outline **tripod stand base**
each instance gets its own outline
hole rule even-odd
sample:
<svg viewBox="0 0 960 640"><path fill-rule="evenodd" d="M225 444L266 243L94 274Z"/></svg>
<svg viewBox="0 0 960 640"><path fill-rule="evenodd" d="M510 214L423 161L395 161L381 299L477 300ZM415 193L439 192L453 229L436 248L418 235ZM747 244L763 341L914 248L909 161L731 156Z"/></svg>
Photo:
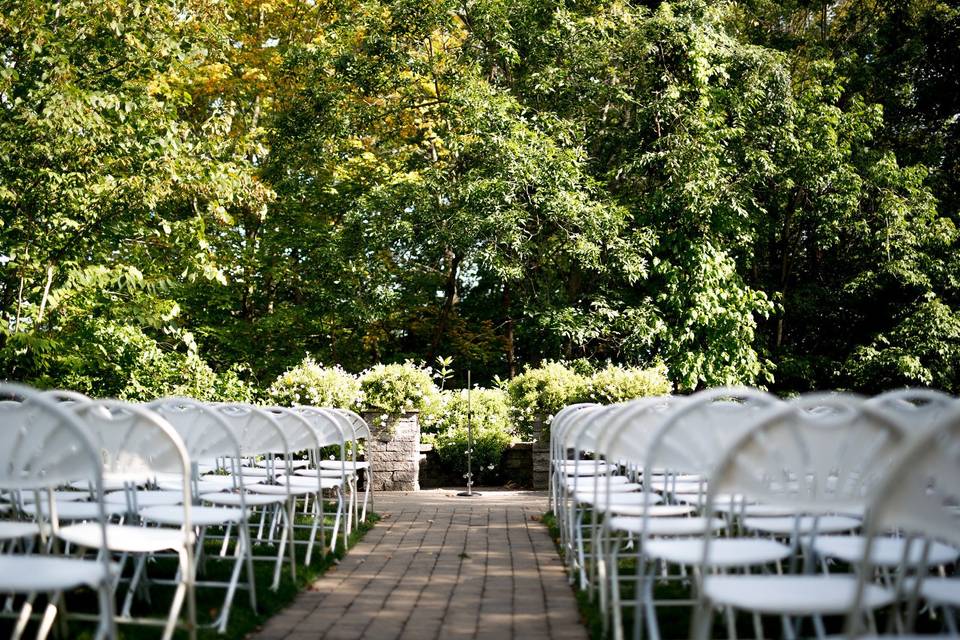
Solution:
<svg viewBox="0 0 960 640"><path fill-rule="evenodd" d="M477 492L466 491L464 492L460 492L456 494L456 496L461 497L478 497L482 495L481 493Z"/></svg>

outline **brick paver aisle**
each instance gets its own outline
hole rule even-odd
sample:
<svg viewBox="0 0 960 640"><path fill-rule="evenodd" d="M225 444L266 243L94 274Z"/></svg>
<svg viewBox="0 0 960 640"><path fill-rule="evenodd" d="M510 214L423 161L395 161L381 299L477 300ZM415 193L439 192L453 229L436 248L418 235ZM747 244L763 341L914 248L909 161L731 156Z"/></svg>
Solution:
<svg viewBox="0 0 960 640"><path fill-rule="evenodd" d="M588 637L577 613L577 607L552 541L537 517L546 510L546 498L542 492L491 491L472 499L454 497L453 490L410 493L379 493L375 499L375 509L384 517L332 572L320 579L310 591L300 594L292 606L270 620L254 638L258 640L336 640L451 639L584 640Z"/></svg>

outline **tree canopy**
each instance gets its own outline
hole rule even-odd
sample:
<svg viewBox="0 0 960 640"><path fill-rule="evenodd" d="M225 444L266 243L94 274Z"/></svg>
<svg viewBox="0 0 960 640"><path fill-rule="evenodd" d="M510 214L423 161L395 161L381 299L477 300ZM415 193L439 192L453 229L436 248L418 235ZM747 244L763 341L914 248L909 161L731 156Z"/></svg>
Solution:
<svg viewBox="0 0 960 640"><path fill-rule="evenodd" d="M263 387L305 355L355 371L378 363L449 357L480 381L519 374L523 365L559 359L646 366L662 362L680 391L727 383L762 384L780 392L835 387L867 391L911 383L960 392L960 164L960 6L939 0L897 2L772 0L646 2L617 0L0 0L0 356L8 377L106 395L147 396L158 385L200 394L247 380Z"/></svg>

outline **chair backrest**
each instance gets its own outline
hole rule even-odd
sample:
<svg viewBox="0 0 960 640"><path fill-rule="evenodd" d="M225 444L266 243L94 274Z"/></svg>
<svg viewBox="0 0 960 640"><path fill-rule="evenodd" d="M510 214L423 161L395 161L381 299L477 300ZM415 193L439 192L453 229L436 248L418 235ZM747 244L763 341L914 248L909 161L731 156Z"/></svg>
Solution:
<svg viewBox="0 0 960 640"><path fill-rule="evenodd" d="M275 453L282 453L285 457L291 452L285 433L278 424L274 416L261 408L252 405L240 403L209 403L210 407L226 421L236 436L243 456L254 456Z"/></svg>
<svg viewBox="0 0 960 640"><path fill-rule="evenodd" d="M0 383L0 454L0 488L11 490L45 489L78 480L89 480L96 489L97 495L102 494L102 463L93 439L81 420L76 416L71 407L62 405L46 394L21 385Z"/></svg>
<svg viewBox="0 0 960 640"><path fill-rule="evenodd" d="M677 473L708 474L730 446L742 437L757 418L783 402L768 393L748 388L733 387L705 390L692 395L665 415L644 456L644 477L652 477L654 471L667 470Z"/></svg>
<svg viewBox="0 0 960 640"><path fill-rule="evenodd" d="M182 397L169 397L156 400L146 405L150 409L167 420L180 436L186 447L192 463L191 480L198 481L198 463L223 459L226 463L235 489L243 490L243 475L237 472L243 454L239 439L223 415L211 406L196 400ZM195 493L199 485L193 487Z"/></svg>
<svg viewBox="0 0 960 640"><path fill-rule="evenodd" d="M115 400L98 400L72 405L73 410L93 436L95 444L99 449L104 471L113 477L138 482L154 478L157 472L181 473L188 478L190 473L190 458L183 440L172 426L164 418L144 407Z"/></svg>
<svg viewBox="0 0 960 640"><path fill-rule="evenodd" d="M581 453L591 453L596 452L598 439L607 427L609 416L618 410L623 405L619 404L601 405L585 408L572 416L563 432L560 443L564 450L573 449L576 457Z"/></svg>
<svg viewBox="0 0 960 640"><path fill-rule="evenodd" d="M181 479L183 496L182 500L183 516L181 527L186 548L191 549L194 541L191 515L192 489L190 481L191 463L185 444L175 429L161 416L145 407L115 400L97 400L86 403L77 403L71 406L93 437L95 444L99 449L105 475L132 483L154 481L159 473L178 474Z"/></svg>
<svg viewBox="0 0 960 640"><path fill-rule="evenodd" d="M222 414L218 413L214 408L197 400L180 397L167 397L148 403L146 407L166 419L183 440L191 460L195 462L225 457L240 458L242 454L239 439Z"/></svg>
<svg viewBox="0 0 960 640"><path fill-rule="evenodd" d="M651 442L665 417L685 402L688 398L681 396L656 396L640 398L619 406L617 410L607 417L606 425L597 442L598 451L608 460L638 467L643 466Z"/></svg>
<svg viewBox="0 0 960 640"><path fill-rule="evenodd" d="M371 436L370 429L368 423L358 414L352 410L341 408L324 408L325 411L331 412L347 420L354 432L354 438L357 440L368 440Z"/></svg>
<svg viewBox="0 0 960 640"><path fill-rule="evenodd" d="M320 446L337 445L344 446L346 442L356 441L356 433L346 416L334 410L300 405L289 409L306 420L316 433Z"/></svg>
<svg viewBox="0 0 960 640"><path fill-rule="evenodd" d="M923 433L929 428L937 424L940 418L953 407L958 405L958 399L938 390L922 388L905 388L886 392L870 398L867 402L888 412L896 419L904 424L908 431L917 434Z"/></svg>
<svg viewBox="0 0 960 640"><path fill-rule="evenodd" d="M602 406L597 403L577 403L564 407L554 415L550 428L551 441L562 439L571 422L581 411Z"/></svg>
<svg viewBox="0 0 960 640"><path fill-rule="evenodd" d="M68 390L57 389L53 390L48 390L43 392L44 395L51 398L55 401L68 404L82 402L90 402L91 398L79 392Z"/></svg>
<svg viewBox="0 0 960 640"><path fill-rule="evenodd" d="M925 434L908 445L888 471L885 479L877 485L873 495L866 526L867 533L881 534L893 529L937 539L960 548L960 442L960 405L956 405L942 416L940 421Z"/></svg>
<svg viewBox="0 0 960 640"><path fill-rule="evenodd" d="M319 437L312 425L304 416L286 407L273 406L263 408L264 411L272 416L285 435L290 453L302 451L314 451L319 449L322 445Z"/></svg>
<svg viewBox="0 0 960 640"><path fill-rule="evenodd" d="M901 424L882 410L865 402L862 397L846 394L809 394L758 417L736 443L726 449L726 454L711 475L707 502L709 510L716 495L720 493L740 494L751 500L789 507L798 512L818 514L849 510L853 512L863 508L871 492L885 475L907 439L907 433Z"/></svg>
<svg viewBox="0 0 960 640"><path fill-rule="evenodd" d="M557 412L550 424L550 440L549 444L551 460L565 459L567 455L566 442L565 436L568 430L574 427L579 422L578 418L585 411L590 412L602 406L596 403L578 403L572 405L568 405Z"/></svg>

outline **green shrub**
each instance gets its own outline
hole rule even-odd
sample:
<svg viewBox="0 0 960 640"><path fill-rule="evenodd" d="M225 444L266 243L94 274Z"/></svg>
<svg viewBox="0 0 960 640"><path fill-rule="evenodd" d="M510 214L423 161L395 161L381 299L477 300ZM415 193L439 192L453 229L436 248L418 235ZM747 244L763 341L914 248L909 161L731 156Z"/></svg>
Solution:
<svg viewBox="0 0 960 640"><path fill-rule="evenodd" d="M512 379L506 386L512 418L520 436L531 437L534 420L539 416L543 417L548 424L559 410L582 397L587 385L587 379L559 362L548 362L535 369L528 368L521 374Z"/></svg>
<svg viewBox="0 0 960 640"><path fill-rule="evenodd" d="M228 369L217 374L212 394L211 400L222 402L229 402L252 403L256 400L258 393L257 387L241 376L249 373L249 368L235 364Z"/></svg>
<svg viewBox="0 0 960 640"><path fill-rule="evenodd" d="M196 352L196 346L189 333L170 334L168 342L161 343L138 326L102 319L90 319L76 323L70 340L60 343L44 374L26 381L39 387L72 389L94 397L114 397L131 401L149 401L167 395L183 395L209 401L217 383L217 375Z"/></svg>
<svg viewBox="0 0 960 640"><path fill-rule="evenodd" d="M474 389L470 394L469 405L473 435L472 467L475 483L490 482L499 477L499 468L503 452L513 440L509 408L504 393L497 389ZM468 399L466 390L444 392L438 417L430 426L437 433L431 438L442 464L459 475L467 474L468 427L467 423Z"/></svg>
<svg viewBox="0 0 960 640"><path fill-rule="evenodd" d="M359 382L360 390L358 404L367 410L381 413L393 417L398 416L406 412L429 410L438 397L438 392L429 373L408 361L402 364L376 365L361 374Z"/></svg>
<svg viewBox="0 0 960 640"><path fill-rule="evenodd" d="M468 402L466 390L442 391L438 396L439 400L429 415L421 417L421 430L426 434L443 432L467 424ZM507 433L512 433L510 410L505 393L499 389L474 388L470 395L469 406L474 426L483 424L495 427Z"/></svg>
<svg viewBox="0 0 960 640"><path fill-rule="evenodd" d="M634 368L625 368L609 364L605 368L597 371L587 381L582 399L589 402L610 403L622 402L641 397L669 394L672 388L666 365L662 363L648 369Z"/></svg>
<svg viewBox="0 0 960 640"><path fill-rule="evenodd" d="M269 402L285 406L306 405L321 407L355 408L360 392L360 383L357 377L347 372L338 366L324 367L307 355L301 363L287 370L276 379L267 391L266 397Z"/></svg>

